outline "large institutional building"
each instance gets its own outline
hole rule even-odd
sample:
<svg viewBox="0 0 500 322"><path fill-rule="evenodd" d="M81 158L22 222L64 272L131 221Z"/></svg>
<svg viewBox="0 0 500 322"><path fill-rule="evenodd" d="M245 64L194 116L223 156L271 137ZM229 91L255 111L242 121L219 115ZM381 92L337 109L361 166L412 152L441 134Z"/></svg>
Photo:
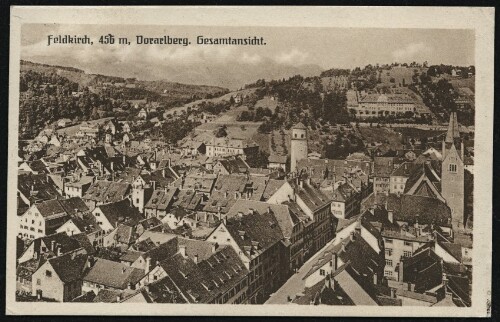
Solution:
<svg viewBox="0 0 500 322"><path fill-rule="evenodd" d="M369 94L363 97L359 97L359 93L356 93L356 98L357 104L350 104L349 108L351 108L355 111L357 118L369 118L401 114L408 112L415 113L415 103L407 94Z"/></svg>

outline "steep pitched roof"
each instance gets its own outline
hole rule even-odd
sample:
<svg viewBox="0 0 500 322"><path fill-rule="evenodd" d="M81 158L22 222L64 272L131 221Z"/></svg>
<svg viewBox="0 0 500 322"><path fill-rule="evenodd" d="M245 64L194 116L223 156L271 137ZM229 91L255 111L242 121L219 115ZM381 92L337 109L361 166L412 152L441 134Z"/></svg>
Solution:
<svg viewBox="0 0 500 322"><path fill-rule="evenodd" d="M394 212L394 220L408 222L409 224L413 224L418 220L419 224L434 224L440 226L448 227L451 226L451 210L446 204L438 199L414 195L403 195L399 197L393 195L389 195L388 200L388 210Z"/></svg>
<svg viewBox="0 0 500 322"><path fill-rule="evenodd" d="M113 226L117 227L119 223L123 223L131 226L135 225L144 219L137 209L130 205L130 201L127 199L125 199L120 201L106 204L98 206L98 207L107 219Z"/></svg>
<svg viewBox="0 0 500 322"><path fill-rule="evenodd" d="M32 202L53 199L61 197L52 181L44 174L35 174L30 173L26 174L18 174L18 190L27 198Z"/></svg>
<svg viewBox="0 0 500 322"><path fill-rule="evenodd" d="M228 246L223 246L214 254L207 259L196 263L188 257L184 258L181 254L178 254L160 263L160 264L174 282L177 288L190 303L209 303L222 294L233 288L237 284L247 277L248 271L232 247Z"/></svg>
<svg viewBox="0 0 500 322"><path fill-rule="evenodd" d="M48 259L48 261L55 271L59 277L63 282L68 283L81 279L87 262L87 254L77 254L76 252L72 252L56 257Z"/></svg>
<svg viewBox="0 0 500 322"><path fill-rule="evenodd" d="M452 112L450 115L450 118L447 132L445 140L446 143L454 143L455 138L460 138L459 126L456 112Z"/></svg>
<svg viewBox="0 0 500 322"><path fill-rule="evenodd" d="M273 214L267 211L261 212L255 210L249 213L239 213L227 219L226 227L240 248L245 252L248 257L253 258L283 239L283 234L277 220Z"/></svg>
<svg viewBox="0 0 500 322"><path fill-rule="evenodd" d="M277 223L281 230L284 237L290 238L292 234L293 227L300 222L297 216L293 213L289 212L287 205L281 204L270 204L265 202L246 200L237 200L231 208L226 215L226 218L230 218L237 217L239 213L244 214L248 213L252 209L257 212L262 214L266 213L272 215L276 219Z"/></svg>
<svg viewBox="0 0 500 322"><path fill-rule="evenodd" d="M316 211L323 208L331 203L332 200L320 190L315 188L311 185L305 182L302 183L302 186L296 182L297 181L292 179L287 182L295 189L296 195L300 198L311 211Z"/></svg>

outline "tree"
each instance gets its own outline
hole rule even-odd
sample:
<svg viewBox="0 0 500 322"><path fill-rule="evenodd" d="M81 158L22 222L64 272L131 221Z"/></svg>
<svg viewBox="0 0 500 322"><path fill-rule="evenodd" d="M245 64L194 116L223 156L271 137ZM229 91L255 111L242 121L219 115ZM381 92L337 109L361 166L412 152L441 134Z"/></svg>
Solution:
<svg viewBox="0 0 500 322"><path fill-rule="evenodd" d="M272 124L267 120L265 120L258 128L258 132L261 133L270 133L272 130Z"/></svg>
<svg viewBox="0 0 500 322"><path fill-rule="evenodd" d="M216 129L215 136L218 138L222 137L226 137L227 135L227 126L225 125L220 126L217 130Z"/></svg>
<svg viewBox="0 0 500 322"><path fill-rule="evenodd" d="M266 151L260 151L257 153L247 155L246 161L250 167L255 168L267 168L269 155Z"/></svg>

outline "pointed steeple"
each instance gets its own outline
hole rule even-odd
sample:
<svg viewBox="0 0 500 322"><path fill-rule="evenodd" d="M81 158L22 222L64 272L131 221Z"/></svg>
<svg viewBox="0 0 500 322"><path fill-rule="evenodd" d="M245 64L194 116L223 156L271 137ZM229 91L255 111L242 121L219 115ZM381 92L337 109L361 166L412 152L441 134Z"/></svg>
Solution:
<svg viewBox="0 0 500 322"><path fill-rule="evenodd" d="M450 115L450 119L447 133L445 141L447 143L454 143L455 138L460 138L459 125L458 127L457 115L455 111L452 111Z"/></svg>

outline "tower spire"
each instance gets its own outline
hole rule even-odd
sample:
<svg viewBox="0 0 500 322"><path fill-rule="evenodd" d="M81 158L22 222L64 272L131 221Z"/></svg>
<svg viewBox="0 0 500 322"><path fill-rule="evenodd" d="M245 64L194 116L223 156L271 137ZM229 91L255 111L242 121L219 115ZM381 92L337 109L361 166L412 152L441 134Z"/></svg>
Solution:
<svg viewBox="0 0 500 322"><path fill-rule="evenodd" d="M460 138L459 128L458 126L457 115L455 111L452 111L450 115L450 119L449 123L446 137L445 142L448 143L454 143L455 138Z"/></svg>

